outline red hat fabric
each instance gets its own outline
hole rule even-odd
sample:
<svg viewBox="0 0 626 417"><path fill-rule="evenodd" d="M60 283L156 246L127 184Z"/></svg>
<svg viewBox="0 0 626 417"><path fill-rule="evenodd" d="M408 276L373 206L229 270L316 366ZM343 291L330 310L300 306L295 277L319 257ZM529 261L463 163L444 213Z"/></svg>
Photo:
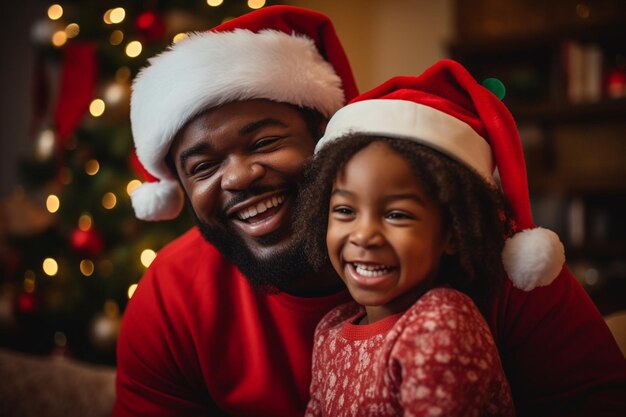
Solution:
<svg viewBox="0 0 626 417"><path fill-rule="evenodd" d="M165 157L176 134L186 123L205 110L228 102L262 98L314 109L328 118L358 93L348 60L329 18L320 13L292 6L271 6L247 14L224 23L206 32L192 34L187 38L171 46L164 52L150 59L148 64L134 80L131 99L131 122L137 156L147 171L160 181L143 184L134 191L131 197L136 216L145 220L163 220L177 217L183 206L182 190L165 163Z"/></svg>
<svg viewBox="0 0 626 417"><path fill-rule="evenodd" d="M417 77L402 76L393 78L376 88L357 97L333 116L329 122L324 137L318 142L316 151L348 134L358 133L370 135L403 138L422 143L450 156L472 169L490 183L495 184L493 173L497 167L502 189L511 207L519 233L508 239L503 252L503 263L508 274L516 287L526 290L551 283L561 271L565 259L563 246L557 235L546 229L535 227L532 220L524 157L520 139L513 117L504 104L490 91L478 83L462 65L452 60L441 60Z"/></svg>

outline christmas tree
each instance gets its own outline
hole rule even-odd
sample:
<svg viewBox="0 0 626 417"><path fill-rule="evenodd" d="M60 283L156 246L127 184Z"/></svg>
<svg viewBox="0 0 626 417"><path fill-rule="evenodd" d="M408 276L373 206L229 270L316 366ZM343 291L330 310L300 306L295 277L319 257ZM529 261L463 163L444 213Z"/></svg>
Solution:
<svg viewBox="0 0 626 417"><path fill-rule="evenodd" d="M115 346L120 320L127 302L144 272L160 248L190 227L189 215L173 221L149 223L136 220L131 206L129 194L141 181L151 180L134 155L129 118L130 83L148 58L188 36L188 32L205 30L231 18L266 5L264 0L180 0L158 1L122 0L113 2L91 1L66 1L48 6L46 13L32 28L33 47L37 50L34 126L31 149L21 162L21 185L3 204L0 213L6 226L0 229L0 345L30 353L45 354L58 353L93 362L115 364Z"/></svg>

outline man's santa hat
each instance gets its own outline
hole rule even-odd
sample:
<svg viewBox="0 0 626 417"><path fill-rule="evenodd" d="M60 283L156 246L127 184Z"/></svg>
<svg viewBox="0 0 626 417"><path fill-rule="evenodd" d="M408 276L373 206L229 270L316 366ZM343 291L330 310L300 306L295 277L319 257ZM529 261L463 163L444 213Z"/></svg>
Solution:
<svg viewBox="0 0 626 417"><path fill-rule="evenodd" d="M330 142L352 134L359 134L409 139L431 147L455 159L469 167L491 184L496 184L493 175L497 168L503 191L511 207L518 232L506 241L502 256L505 270L516 287L528 291L536 287L550 284L559 274L565 261L563 245L556 234L549 230L534 226L531 213L524 157L517 129L511 114L503 103L490 91L478 83L463 66L453 60L444 60L435 64L418 77L395 77L378 87L357 97L333 116L329 122L324 137L317 143L316 152Z"/></svg>
<svg viewBox="0 0 626 417"><path fill-rule="evenodd" d="M180 212L184 203L182 191L177 180L167 167L165 159L176 134L186 123L205 110L228 102L262 98L313 109L328 117L357 94L357 88L346 56L330 20L323 14L292 6L272 6L255 11L229 21L206 32L196 33L172 46L164 52L149 60L149 66L140 71L133 84L131 100L131 115L132 131L138 158L146 170L159 181L145 183L133 191L131 197L136 216L144 220L163 220L175 218Z"/></svg>

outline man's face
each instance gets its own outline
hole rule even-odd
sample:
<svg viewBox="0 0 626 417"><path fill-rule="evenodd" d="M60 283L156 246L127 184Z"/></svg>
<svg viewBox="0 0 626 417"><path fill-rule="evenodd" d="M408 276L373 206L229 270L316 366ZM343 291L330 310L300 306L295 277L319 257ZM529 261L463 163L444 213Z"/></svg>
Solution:
<svg viewBox="0 0 626 417"><path fill-rule="evenodd" d="M201 231L207 239L216 245L228 259L235 263L254 284L277 286L303 266L302 260L297 259L299 251L294 244L295 239L291 230L291 216L305 161L312 155L315 142L301 113L291 106L264 100L252 100L231 103L209 110L188 123L177 135L170 152Z"/></svg>

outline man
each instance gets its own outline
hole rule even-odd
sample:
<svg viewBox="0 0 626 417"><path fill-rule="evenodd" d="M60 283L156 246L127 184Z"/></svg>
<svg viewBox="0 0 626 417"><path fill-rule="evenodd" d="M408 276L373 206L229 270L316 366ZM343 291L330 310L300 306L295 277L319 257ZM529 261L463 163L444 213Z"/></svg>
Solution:
<svg viewBox="0 0 626 417"><path fill-rule="evenodd" d="M186 199L197 226L162 250L147 272L125 311L118 349L117 399L113 416L296 416L302 414L307 403L313 331L317 322L329 310L350 297L332 274L315 274L308 266L289 224L304 161L311 155L328 117L356 95L356 87L344 53L328 18L317 13L285 5L258 10L183 41L151 61L134 82L131 112L133 134L139 159L158 182L144 184L131 196L137 216L150 221L177 217ZM596 308L565 268L553 284L527 293L508 286L493 302L489 319L520 415L617 415L624 403L626 364Z"/></svg>

